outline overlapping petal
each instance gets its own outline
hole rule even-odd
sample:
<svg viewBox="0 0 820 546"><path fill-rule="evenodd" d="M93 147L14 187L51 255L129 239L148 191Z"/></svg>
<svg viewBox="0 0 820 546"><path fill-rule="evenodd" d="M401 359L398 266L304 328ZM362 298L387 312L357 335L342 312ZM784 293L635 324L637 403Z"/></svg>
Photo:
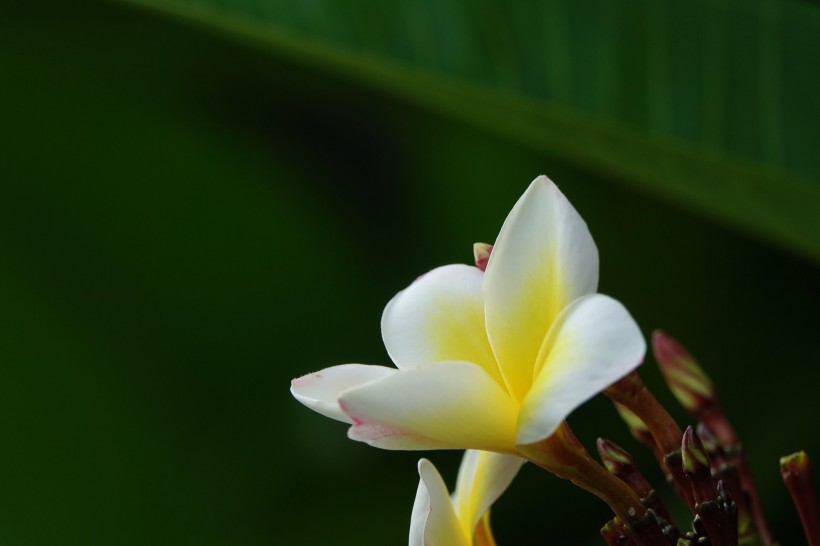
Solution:
<svg viewBox="0 0 820 546"><path fill-rule="evenodd" d="M532 374L538 351L551 324L566 306L579 297L596 291L598 280L598 253L586 224L566 198L548 178L541 176L534 181L515 205L502 226L487 267L483 286L488 337L502 373L515 398L522 401L532 381Z"/></svg>
<svg viewBox="0 0 820 546"><path fill-rule="evenodd" d="M409 546L472 546L471 535L464 532L453 506L446 486L439 472L431 462L425 459L421 459L418 464L418 470L420 477L420 481L411 517L410 535Z"/></svg>
<svg viewBox="0 0 820 546"><path fill-rule="evenodd" d="M518 407L505 390L478 365L466 362L443 362L403 370L342 393L339 400L341 408L355 423L348 431L349 437L384 449L483 449L503 452L513 450Z"/></svg>
<svg viewBox="0 0 820 546"><path fill-rule="evenodd" d="M424 275L394 297L385 308L382 318L382 334L386 349L397 367L404 369L442 361L466 361L478 364L492 377L503 384L484 326L484 305L482 289L484 273L476 267L457 264L437 268Z"/></svg>
<svg viewBox="0 0 820 546"><path fill-rule="evenodd" d="M453 501L458 517L466 531L473 531L482 517L509 486L525 461L519 457L491 452L475 450L467 450L460 466Z"/></svg>
<svg viewBox="0 0 820 546"><path fill-rule="evenodd" d="M558 316L540 350L536 366L534 382L525 399L520 411L516 444L523 445L533 443L552 434L563 420L578 406L638 366L644 357L646 344L637 324L622 304L608 296L594 294L576 300Z"/></svg>
<svg viewBox="0 0 820 546"><path fill-rule="evenodd" d="M446 486L434 465L425 459L420 460L418 466L420 481L411 519L409 546L473 546L478 522L488 515L489 508L509 486L524 461L517 457L482 451L467 450L460 466L455 493L451 499L448 495ZM484 519L487 526L484 535L490 534L488 520Z"/></svg>
<svg viewBox="0 0 820 546"><path fill-rule="evenodd" d="M352 420L343 412L339 406L338 400L341 393L351 388L359 386L397 372L394 368L359 364L346 364L332 367L294 379L291 384L291 393L300 402L311 409L327 417L351 424Z"/></svg>

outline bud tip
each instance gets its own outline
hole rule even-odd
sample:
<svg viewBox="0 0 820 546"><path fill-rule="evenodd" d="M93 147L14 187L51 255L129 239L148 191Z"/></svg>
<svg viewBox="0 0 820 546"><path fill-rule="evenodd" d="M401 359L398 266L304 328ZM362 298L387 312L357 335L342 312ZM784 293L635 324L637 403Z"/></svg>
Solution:
<svg viewBox="0 0 820 546"><path fill-rule="evenodd" d="M701 472L705 469L709 470L709 460L703 445L693 427L689 426L684 433L682 441L682 456L683 468L687 474L695 474Z"/></svg>
<svg viewBox="0 0 820 546"><path fill-rule="evenodd" d="M473 251L476 267L483 271L485 271L494 245L478 242L473 244Z"/></svg>
<svg viewBox="0 0 820 546"><path fill-rule="evenodd" d="M695 360L679 342L661 330L653 332L652 345L654 354L666 381L675 396L686 409L691 412L696 412L710 402L715 400L714 388L710 379Z"/></svg>
<svg viewBox="0 0 820 546"><path fill-rule="evenodd" d="M809 460L805 451L800 451L780 458L780 468L782 474L791 473L797 473L804 472L809 466Z"/></svg>

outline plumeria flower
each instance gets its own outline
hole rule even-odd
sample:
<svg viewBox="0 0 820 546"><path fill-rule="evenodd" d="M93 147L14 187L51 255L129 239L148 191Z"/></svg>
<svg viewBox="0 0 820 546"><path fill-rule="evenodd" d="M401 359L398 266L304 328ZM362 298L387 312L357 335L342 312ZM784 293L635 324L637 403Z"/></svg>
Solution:
<svg viewBox="0 0 820 546"><path fill-rule="evenodd" d="M424 458L420 460L418 466L420 480L411 519L409 546L496 546L489 524L489 508L509 486L524 461L517 457L483 451L467 450L460 467L455 492L451 498L440 474L433 464Z"/></svg>
<svg viewBox="0 0 820 546"><path fill-rule="evenodd" d="M351 364L333 367L293 380L291 391L300 402L320 413L350 424L348 437L385 449L476 449L521 455L522 448L551 436L575 408L635 368L643 359L646 344L634 320L620 302L598 293L598 253L586 224L554 183L542 175L534 180L506 218L483 271L478 267L458 264L439 267L422 276L388 302L380 322L384 344L396 368Z"/></svg>

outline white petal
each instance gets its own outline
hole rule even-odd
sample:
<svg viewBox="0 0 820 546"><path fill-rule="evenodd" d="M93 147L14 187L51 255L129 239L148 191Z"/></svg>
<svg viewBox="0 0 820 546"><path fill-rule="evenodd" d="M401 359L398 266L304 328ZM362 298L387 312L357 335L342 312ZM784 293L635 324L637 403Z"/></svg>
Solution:
<svg viewBox="0 0 820 546"><path fill-rule="evenodd" d="M578 406L637 367L643 360L647 346L637 324L621 303L607 296L596 294L578 299L560 315L553 326L539 355L534 383L522 406L517 437L518 445L524 445L538 441L552 434L561 422Z"/></svg>
<svg viewBox="0 0 820 546"><path fill-rule="evenodd" d="M409 546L424 546L424 532L430 512L430 500L428 490L423 480L420 480L415 499L411 515L411 520L409 532Z"/></svg>
<svg viewBox="0 0 820 546"><path fill-rule="evenodd" d="M465 362L445 362L399 371L384 378L344 392L339 399L341 408L355 422L348 432L350 438L381 448L407 450L432 449L463 449L472 448L511 452L514 446L515 430L518 408L506 392L478 365Z"/></svg>
<svg viewBox="0 0 820 546"><path fill-rule="evenodd" d="M425 459L421 459L418 464L420 481L411 517L409 540L409 546L471 546L471 541L465 536L454 511L446 486L434 465Z"/></svg>
<svg viewBox="0 0 820 546"><path fill-rule="evenodd" d="M474 530L482 516L503 493L507 489L525 461L519 457L486 451L468 450L465 454L460 467L453 502L463 529Z"/></svg>
<svg viewBox="0 0 820 546"><path fill-rule="evenodd" d="M338 402L339 395L350 388L359 386L397 372L397 369L380 366L357 364L346 364L328 368L293 380L291 384L291 393L297 400L309 408L327 417L351 424L351 420L340 408Z"/></svg>
<svg viewBox="0 0 820 546"><path fill-rule="evenodd" d="M488 336L502 373L517 399L521 400L529 388L538 351L551 324L564 307L579 297L596 291L598 280L598 253L586 224L566 198L548 178L540 176L531 185L515 205L505 221L492 251L486 271L484 290Z"/></svg>
<svg viewBox="0 0 820 546"><path fill-rule="evenodd" d="M484 273L476 267L458 264L440 267L425 274L391 300L384 310L381 326L383 339L388 352L398 367L404 369L441 361L467 361L481 365L491 376L502 382L486 333L482 289Z"/></svg>

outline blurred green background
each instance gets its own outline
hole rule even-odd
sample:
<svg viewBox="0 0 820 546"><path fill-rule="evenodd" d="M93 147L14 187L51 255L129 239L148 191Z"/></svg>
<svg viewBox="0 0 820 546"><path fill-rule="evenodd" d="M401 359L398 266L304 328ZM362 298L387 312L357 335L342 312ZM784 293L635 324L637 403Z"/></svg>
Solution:
<svg viewBox="0 0 820 546"><path fill-rule="evenodd" d="M803 543L797 519L778 474L778 456L802 448L820 459L817 418L820 226L820 71L820 5L810 2L555 2L507 4L498 0L431 2L210 0L109 2L29 0L6 6L0 24L2 127L0 223L0 363L0 545L174 544L219 545L404 544L417 481L415 453L384 452L345 439L345 427L302 408L288 393L290 378L336 363L389 363L379 337L379 316L386 301L421 273L443 263L470 262L473 241L492 242L508 210L536 174L551 175L589 224L601 254L601 290L624 301L647 333L661 326L687 344L711 373L749 453L775 534L785 544ZM611 516L602 502L537 469L527 467L493 511L500 545L599 544L598 527ZM574 414L570 422L588 447L602 434L632 450L655 483L663 482L648 453L632 441L606 400L595 400ZM643 375L662 401L686 424L649 357ZM427 453L452 485L460 454Z"/></svg>

